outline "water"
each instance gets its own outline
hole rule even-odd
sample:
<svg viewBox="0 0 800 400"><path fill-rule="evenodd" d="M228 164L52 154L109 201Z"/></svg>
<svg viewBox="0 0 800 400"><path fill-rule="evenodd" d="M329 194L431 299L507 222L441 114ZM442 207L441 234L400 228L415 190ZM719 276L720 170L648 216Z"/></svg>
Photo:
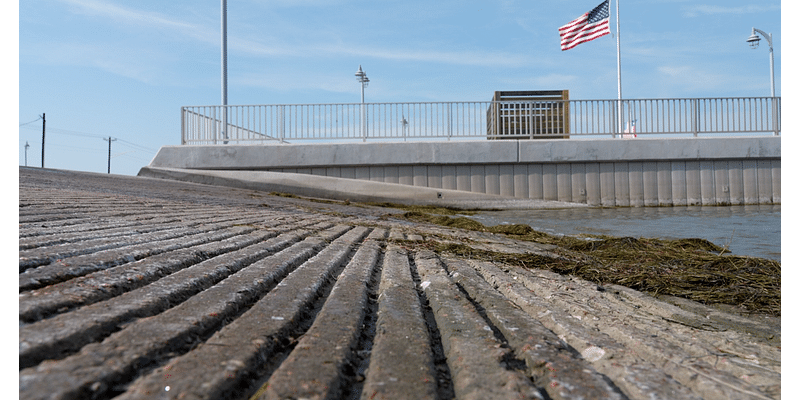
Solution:
<svg viewBox="0 0 800 400"><path fill-rule="evenodd" d="M536 230L552 234L576 235L581 234L598 234L621 237L676 239L683 238L699 238L706 239L720 246L726 246L736 255L766 258L781 261L781 205L754 205L750 206L709 207L655 207L633 208L580 208L557 210L515 210L484 212L470 217L488 226L503 224L526 224Z"/></svg>

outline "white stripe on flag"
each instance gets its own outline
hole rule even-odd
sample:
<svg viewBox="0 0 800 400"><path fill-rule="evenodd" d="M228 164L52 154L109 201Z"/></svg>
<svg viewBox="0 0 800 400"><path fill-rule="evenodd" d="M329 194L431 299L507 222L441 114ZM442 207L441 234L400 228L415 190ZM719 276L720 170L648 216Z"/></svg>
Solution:
<svg viewBox="0 0 800 400"><path fill-rule="evenodd" d="M606 0L593 10L584 14L558 29L561 37L561 51L570 49L582 43L590 41L610 33L608 11L608 0ZM605 12L606 17L598 21L589 23L591 13L596 11Z"/></svg>

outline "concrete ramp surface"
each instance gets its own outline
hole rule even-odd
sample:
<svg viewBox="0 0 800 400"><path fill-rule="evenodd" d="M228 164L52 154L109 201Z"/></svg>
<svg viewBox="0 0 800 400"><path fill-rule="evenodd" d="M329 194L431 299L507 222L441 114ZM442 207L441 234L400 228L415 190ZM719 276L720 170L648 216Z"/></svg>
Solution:
<svg viewBox="0 0 800 400"><path fill-rule="evenodd" d="M436 253L421 244L433 242L457 243L509 253L536 253L548 258L553 247L499 236L412 223L393 217L390 209L271 196L261 191L137 177L19 168L19 398L24 399L658 399L779 399L781 395L780 321L742 317L686 301L683 308L617 285L601 286L570 276Z"/></svg>

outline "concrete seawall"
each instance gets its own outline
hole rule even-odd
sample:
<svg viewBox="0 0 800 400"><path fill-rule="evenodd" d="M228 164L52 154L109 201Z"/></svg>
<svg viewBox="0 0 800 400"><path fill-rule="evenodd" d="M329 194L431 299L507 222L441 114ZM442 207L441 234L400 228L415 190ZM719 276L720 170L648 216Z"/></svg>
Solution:
<svg viewBox="0 0 800 400"><path fill-rule="evenodd" d="M150 170L162 168L195 170L262 171L306 174L502 196L508 198L580 203L595 206L657 206L779 204L781 200L781 137L762 136L758 137L599 139L538 140L532 141L480 141L256 145L166 146L140 174L147 176Z"/></svg>

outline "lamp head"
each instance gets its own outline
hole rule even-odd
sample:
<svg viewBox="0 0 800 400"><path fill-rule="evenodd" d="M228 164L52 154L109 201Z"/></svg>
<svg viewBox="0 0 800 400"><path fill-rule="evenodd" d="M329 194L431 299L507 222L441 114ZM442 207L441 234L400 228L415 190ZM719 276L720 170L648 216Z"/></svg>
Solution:
<svg viewBox="0 0 800 400"><path fill-rule="evenodd" d="M358 70L355 74L356 77L360 80L366 77L366 75L364 71L362 69L360 64Z"/></svg>
<svg viewBox="0 0 800 400"><path fill-rule="evenodd" d="M750 37L746 40L751 48L755 50L758 46L760 41L760 37L753 31L753 32Z"/></svg>

